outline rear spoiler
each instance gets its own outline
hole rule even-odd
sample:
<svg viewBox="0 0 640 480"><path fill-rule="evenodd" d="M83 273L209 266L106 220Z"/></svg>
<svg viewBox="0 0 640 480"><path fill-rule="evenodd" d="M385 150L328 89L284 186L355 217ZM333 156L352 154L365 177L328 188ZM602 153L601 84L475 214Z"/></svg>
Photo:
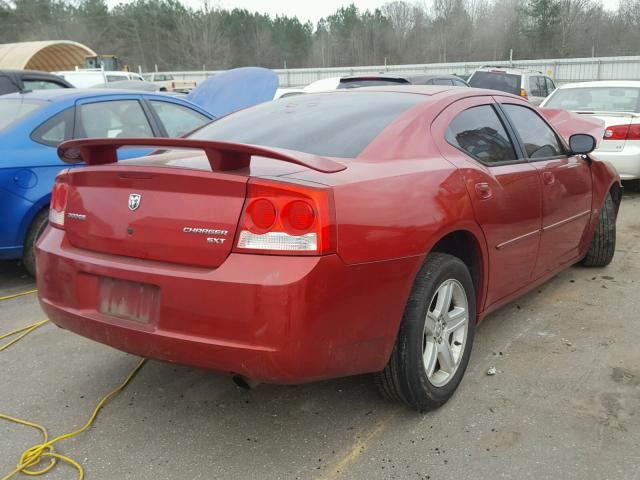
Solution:
<svg viewBox="0 0 640 480"><path fill-rule="evenodd" d="M63 142L58 148L58 155L64 162L72 164L84 162L89 165L101 165L113 163L118 163L117 150L122 147L128 146L151 147L162 147L162 149L196 149L204 151L213 171L224 171L241 169L249 166L252 156L265 157L299 165L324 173L335 173L346 169L345 165L328 158L300 152L274 148L268 148L246 144L240 144L206 140L182 138L99 138L97 139L82 139Z"/></svg>

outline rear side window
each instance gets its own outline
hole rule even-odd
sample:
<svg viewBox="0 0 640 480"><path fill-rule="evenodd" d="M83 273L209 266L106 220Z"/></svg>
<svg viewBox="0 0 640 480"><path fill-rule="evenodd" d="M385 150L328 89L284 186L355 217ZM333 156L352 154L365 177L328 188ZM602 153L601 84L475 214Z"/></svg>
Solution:
<svg viewBox="0 0 640 480"><path fill-rule="evenodd" d="M488 105L483 105L465 110L456 116L449 126L446 135L447 141L485 164L493 164L517 160L517 155L502 123L492 106Z"/></svg>
<svg viewBox="0 0 640 480"><path fill-rule="evenodd" d="M51 118L34 130L31 136L34 141L49 146L56 147L64 141L72 138L73 133L74 111L74 107L70 107Z"/></svg>
<svg viewBox="0 0 640 480"><path fill-rule="evenodd" d="M0 99L0 131L9 127L13 124L25 118L43 107L46 103L19 99Z"/></svg>
<svg viewBox="0 0 640 480"><path fill-rule="evenodd" d="M454 86L458 86L467 87L467 84L461 80L455 79L451 80L453 81Z"/></svg>
<svg viewBox="0 0 640 480"><path fill-rule="evenodd" d="M510 74L499 72L492 72L476 71L470 79L468 84L472 87L496 90L518 95L520 94L521 75Z"/></svg>
<svg viewBox="0 0 640 480"><path fill-rule="evenodd" d="M268 102L221 118L191 135L191 138L215 140L289 149L317 155L344 158L355 158L387 127L403 113L426 98L420 94L354 91L317 94L298 95L275 102Z"/></svg>
<svg viewBox="0 0 640 480"><path fill-rule="evenodd" d="M502 106L514 127L520 136L525 147L528 157L532 159L542 159L564 155L564 149L551 127L536 113L532 110L522 106L510 104L503 104Z"/></svg>
<svg viewBox="0 0 640 480"><path fill-rule="evenodd" d="M531 76L529 79L529 92L528 92L530 96L539 97L546 97L546 87L545 78L538 76Z"/></svg>
<svg viewBox="0 0 640 480"><path fill-rule="evenodd" d="M5 76L0 76L0 95L2 95L19 91L18 86L9 78Z"/></svg>
<svg viewBox="0 0 640 480"><path fill-rule="evenodd" d="M453 84L452 80L439 78L440 79L434 79L433 84L436 85L452 86Z"/></svg>
<svg viewBox="0 0 640 480"><path fill-rule="evenodd" d="M38 90L53 89L66 88L63 84L56 82L48 80L33 80L23 79L24 89L29 90Z"/></svg>
<svg viewBox="0 0 640 480"><path fill-rule="evenodd" d="M85 104L79 107L80 118L76 138L114 138L131 137L135 138L146 137L153 137L154 135L146 116L138 100L120 100L118 101L107 101Z"/></svg>
<svg viewBox="0 0 640 480"><path fill-rule="evenodd" d="M209 118L199 113L184 106L162 101L152 101L150 102L165 128L169 137L179 137L188 132L209 121Z"/></svg>
<svg viewBox="0 0 640 480"><path fill-rule="evenodd" d="M127 78L126 76L114 75L106 75L107 82L111 83L120 81L124 81L128 79Z"/></svg>
<svg viewBox="0 0 640 480"><path fill-rule="evenodd" d="M554 83L550 78L546 77L545 79L547 87L547 95L551 94L556 88L555 84Z"/></svg>

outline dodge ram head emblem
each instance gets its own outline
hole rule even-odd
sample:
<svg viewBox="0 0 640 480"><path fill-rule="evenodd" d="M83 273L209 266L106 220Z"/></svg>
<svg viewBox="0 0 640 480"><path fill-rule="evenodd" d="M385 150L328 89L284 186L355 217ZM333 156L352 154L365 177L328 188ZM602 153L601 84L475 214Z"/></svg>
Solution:
<svg viewBox="0 0 640 480"><path fill-rule="evenodd" d="M141 201L141 195L139 194L131 194L129 195L128 206L131 211L132 211L136 210L139 206Z"/></svg>

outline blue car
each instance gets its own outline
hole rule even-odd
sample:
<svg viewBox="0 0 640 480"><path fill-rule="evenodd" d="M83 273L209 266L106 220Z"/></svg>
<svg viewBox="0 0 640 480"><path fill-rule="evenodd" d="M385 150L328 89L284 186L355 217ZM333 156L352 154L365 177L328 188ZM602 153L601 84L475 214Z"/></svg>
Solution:
<svg viewBox="0 0 640 480"><path fill-rule="evenodd" d="M192 103L166 95L143 92L88 89L56 89L4 95L0 99L0 260L21 260L30 274L35 274L34 244L48 223L48 207L55 177L62 170L71 167L58 158L56 147L63 141L78 138L109 137L177 137L211 120L213 116ZM149 150L125 150L120 154L123 159L146 154Z"/></svg>

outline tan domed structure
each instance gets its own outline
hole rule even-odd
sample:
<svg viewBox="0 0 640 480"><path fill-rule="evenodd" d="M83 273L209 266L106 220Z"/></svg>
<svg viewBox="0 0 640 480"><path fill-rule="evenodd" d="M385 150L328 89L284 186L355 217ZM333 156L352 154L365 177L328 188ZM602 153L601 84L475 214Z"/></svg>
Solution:
<svg viewBox="0 0 640 480"><path fill-rule="evenodd" d="M46 71L72 70L77 66L83 69L86 56L97 55L93 50L82 44L72 41L60 40L58 41L38 41L4 44L0 44L0 69L26 69Z"/></svg>

